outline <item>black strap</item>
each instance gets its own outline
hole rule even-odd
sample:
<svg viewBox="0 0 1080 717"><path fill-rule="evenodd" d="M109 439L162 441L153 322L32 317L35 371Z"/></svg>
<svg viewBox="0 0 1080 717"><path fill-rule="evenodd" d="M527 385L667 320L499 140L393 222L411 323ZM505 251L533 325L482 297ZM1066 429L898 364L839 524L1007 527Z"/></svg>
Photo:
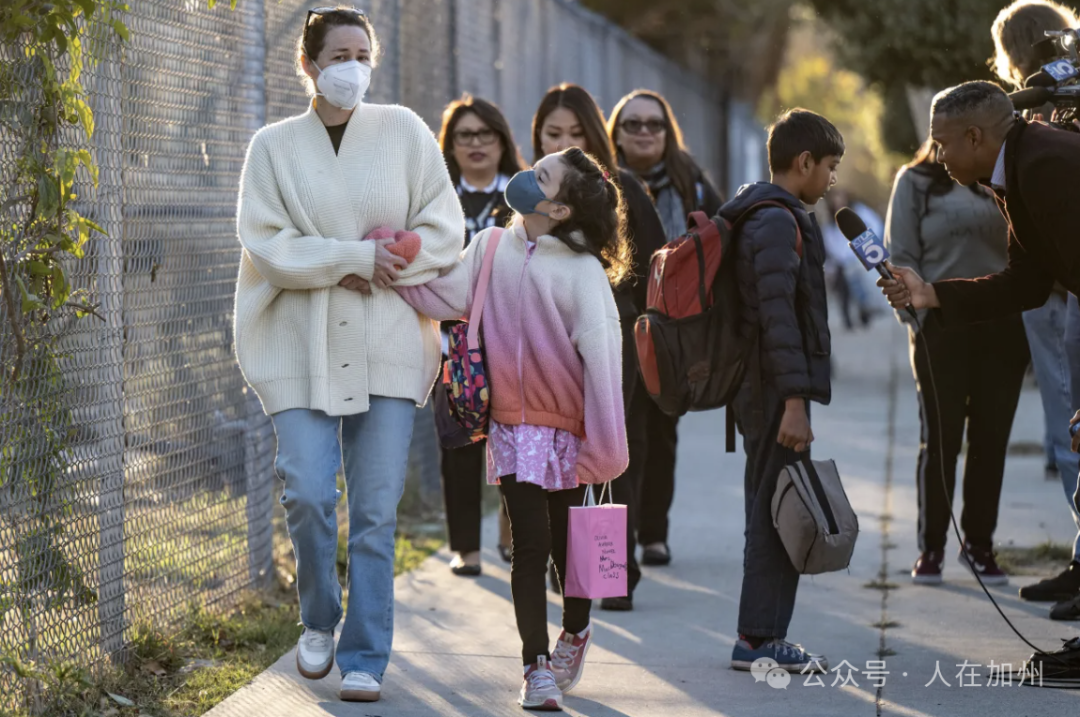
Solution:
<svg viewBox="0 0 1080 717"><path fill-rule="evenodd" d="M726 453L736 453L736 427L734 413L733 409L730 403L726 407Z"/></svg>
<svg viewBox="0 0 1080 717"><path fill-rule="evenodd" d="M705 279L705 255L702 241L699 234L695 232L691 236L693 237L698 258L699 276L699 299L702 312L704 312L708 307L707 295Z"/></svg>
<svg viewBox="0 0 1080 717"><path fill-rule="evenodd" d="M831 505L828 500L818 474L815 467L810 459L809 451L801 453L801 461L806 473L812 489L826 519L828 526L830 535L834 535L839 533L839 529Z"/></svg>

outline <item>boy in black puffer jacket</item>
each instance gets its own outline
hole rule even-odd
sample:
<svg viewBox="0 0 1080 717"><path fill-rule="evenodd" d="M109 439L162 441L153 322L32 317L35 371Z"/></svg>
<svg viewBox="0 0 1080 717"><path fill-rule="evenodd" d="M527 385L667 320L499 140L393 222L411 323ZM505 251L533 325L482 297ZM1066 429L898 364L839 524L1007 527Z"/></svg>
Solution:
<svg viewBox="0 0 1080 717"><path fill-rule="evenodd" d="M743 580L738 625L739 638L733 652L732 668L748 671L755 660L768 657L790 672L828 668L826 660L786 641L799 579L771 519L771 502L781 469L797 461L813 442L808 402L830 403L830 349L824 269L825 247L817 221L804 205L815 205L836 181L836 171L845 150L842 136L827 119L806 110L793 110L782 115L769 131L768 149L773 182L746 185L719 213L733 223L754 204L770 200L785 205L757 207L742 222L736 241L737 275L746 323L757 328L757 342L747 375L734 406L746 453L745 490L746 525ZM801 258L796 244L801 234Z"/></svg>

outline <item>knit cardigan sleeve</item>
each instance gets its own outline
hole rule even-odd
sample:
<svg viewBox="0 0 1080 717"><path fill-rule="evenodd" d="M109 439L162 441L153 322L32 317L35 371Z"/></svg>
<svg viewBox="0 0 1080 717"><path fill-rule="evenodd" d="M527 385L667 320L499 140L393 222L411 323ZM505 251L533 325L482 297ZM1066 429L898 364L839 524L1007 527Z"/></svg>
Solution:
<svg viewBox="0 0 1080 717"><path fill-rule="evenodd" d="M579 482L593 484L610 481L624 473L629 462L622 391L622 336L615 302L602 270L599 275L605 279L596 291L607 296L590 296L580 308L594 314L597 307L605 312L599 323L590 322L582 333L573 338L584 367L584 411L585 437L578 455L577 474Z"/></svg>
<svg viewBox="0 0 1080 717"><path fill-rule="evenodd" d="M237 224L239 240L260 275L274 287L290 290L320 289L334 286L351 273L371 280L374 271L375 243L356 241L360 237L341 239L305 235L293 225L277 184L269 146L270 136L266 131L255 134L250 145L241 176Z"/></svg>
<svg viewBox="0 0 1080 717"><path fill-rule="evenodd" d="M405 286L424 284L455 263L463 249L465 230L464 215L438 142L421 118L410 110L405 110L409 128L408 137L410 178L409 185L410 196L408 220L404 228L419 235L421 239L420 253L401 274L398 284Z"/></svg>

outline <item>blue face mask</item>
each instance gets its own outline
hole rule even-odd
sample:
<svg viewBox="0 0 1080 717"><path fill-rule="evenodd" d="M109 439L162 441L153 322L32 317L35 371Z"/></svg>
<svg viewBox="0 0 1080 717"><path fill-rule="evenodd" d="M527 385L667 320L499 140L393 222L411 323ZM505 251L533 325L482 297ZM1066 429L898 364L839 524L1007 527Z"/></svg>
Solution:
<svg viewBox="0 0 1080 717"><path fill-rule="evenodd" d="M506 186L504 194L507 204L514 210L520 214L537 214L547 217L551 215L536 210L537 205L544 201L550 201L554 204L561 204L549 199L539 186L535 171L531 169L521 171L513 176Z"/></svg>

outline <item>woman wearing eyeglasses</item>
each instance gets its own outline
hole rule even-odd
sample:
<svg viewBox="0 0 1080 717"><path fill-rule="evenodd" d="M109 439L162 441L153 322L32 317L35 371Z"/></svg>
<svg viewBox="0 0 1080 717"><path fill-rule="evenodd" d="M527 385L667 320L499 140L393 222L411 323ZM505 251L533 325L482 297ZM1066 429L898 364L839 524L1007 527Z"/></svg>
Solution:
<svg viewBox="0 0 1080 717"><path fill-rule="evenodd" d="M465 215L465 243L467 247L477 232L496 226L504 227L512 212L504 197L504 190L511 177L524 168L507 120L494 104L467 94L448 105L444 112L440 140L443 154ZM441 464L450 550L455 553L450 569L459 576L480 576L481 495L486 457L486 442L479 442L467 447L443 451ZM500 530L499 551L504 561L510 561L510 532L506 512L503 508L500 512Z"/></svg>
<svg viewBox="0 0 1080 717"><path fill-rule="evenodd" d="M669 241L686 232L688 214L702 210L710 217L715 216L723 202L720 195L688 152L683 142L681 131L671 107L661 95L647 90L638 90L621 99L609 120L608 133L617 150L619 164L631 170L648 186ZM638 539L643 546L642 562L646 565L661 566L671 562L671 553L668 544L668 516L674 495L678 419L664 414L648 396L643 385L639 385L633 398L635 409L647 413L643 430L646 436Z"/></svg>
<svg viewBox="0 0 1080 717"><path fill-rule="evenodd" d="M402 494L416 405L425 403L440 363L438 326L409 307L390 286L424 284L455 263L462 248L463 215L437 143L423 121L407 108L362 103L379 49L371 23L357 9L317 8L308 13L299 43L299 64L315 96L307 112L263 128L252 138L241 179L238 232L243 249L236 296L236 347L241 369L273 420L278 442L276 472L284 482L281 498L294 551L303 631L297 651L297 668L306 678L319 679L330 673L335 655L333 632L342 617L342 589L337 577L336 473L344 469L349 514L348 609L335 656L342 675L341 699L355 701L378 701L392 643L394 550L397 506Z"/></svg>
<svg viewBox="0 0 1080 717"><path fill-rule="evenodd" d="M533 118L532 133L534 160L575 146L591 154L621 187L627 210L627 230L632 243L631 277L615 293L622 331L623 397L630 463L625 473L611 483L613 500L628 507L627 553L628 557L628 595L624 598L606 598L601 601L601 610L632 611L634 590L642 575L636 557L637 542L633 528L637 521L642 474L641 470L645 439L640 430L642 416L639 405L636 410L631 401L639 381L633 327L637 317L645 311L648 266L651 254L666 243L664 228L645 188L632 172L620 169L616 163L614 151L606 132L603 113L590 93L578 85L565 83L549 89ZM559 584L553 576L553 587Z"/></svg>

